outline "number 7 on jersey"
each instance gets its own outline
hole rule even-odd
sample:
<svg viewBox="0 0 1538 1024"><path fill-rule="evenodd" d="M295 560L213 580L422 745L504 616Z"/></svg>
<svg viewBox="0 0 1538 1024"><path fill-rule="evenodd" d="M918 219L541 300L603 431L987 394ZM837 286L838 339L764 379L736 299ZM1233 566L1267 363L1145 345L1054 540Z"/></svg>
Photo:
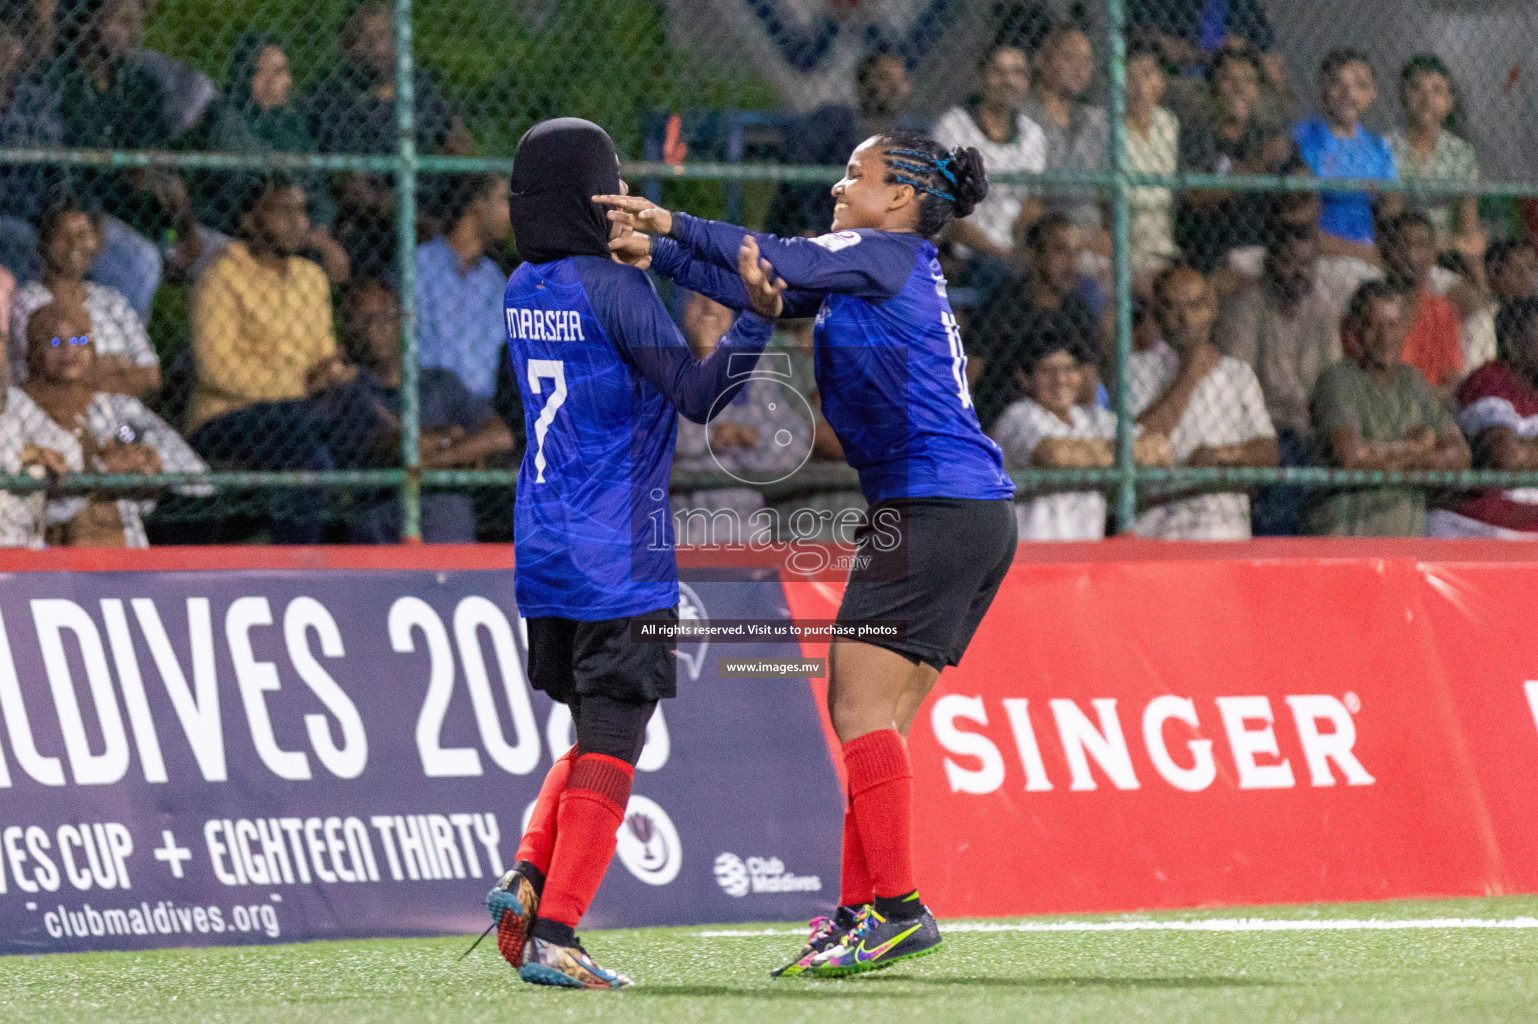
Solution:
<svg viewBox="0 0 1538 1024"><path fill-rule="evenodd" d="M563 362L559 360L529 359L526 364L530 391L536 395L542 394L541 379L547 379L553 382L552 392L545 402L535 424L536 452L534 463L537 473L536 482L543 484L546 461L543 451L546 436L557 412L568 396Z"/></svg>

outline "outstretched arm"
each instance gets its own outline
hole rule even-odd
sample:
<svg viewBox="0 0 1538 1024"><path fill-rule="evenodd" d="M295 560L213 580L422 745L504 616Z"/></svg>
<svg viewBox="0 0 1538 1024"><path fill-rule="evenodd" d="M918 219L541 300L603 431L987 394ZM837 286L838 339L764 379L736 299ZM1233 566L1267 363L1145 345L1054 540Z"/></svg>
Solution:
<svg viewBox="0 0 1538 1024"><path fill-rule="evenodd" d="M748 309L751 304L740 274L693 257L684 247L672 239L657 237L650 239L651 269L690 290L704 295L734 310ZM814 316L823 296L814 292L786 289L782 317L800 318Z"/></svg>
<svg viewBox="0 0 1538 1024"><path fill-rule="evenodd" d="M698 258L728 271L736 266L738 251L745 237L751 237L790 289L845 294L877 302L893 298L902 288L913 271L913 244L894 233L870 231L843 231L814 238L781 238L771 234L755 233L734 225L694 217L657 208L642 196L597 196L594 201L616 208L610 213L611 219L633 225L637 231L672 237Z"/></svg>
<svg viewBox="0 0 1538 1024"><path fill-rule="evenodd" d="M781 312L783 284L760 257L757 248L748 241L741 249L739 275L743 293L748 297L752 308L742 313L711 356L703 360L696 359L647 278L631 269L588 290L597 316L640 373L654 384L690 421L706 423L712 411L724 407L745 382L773 331L769 321Z"/></svg>

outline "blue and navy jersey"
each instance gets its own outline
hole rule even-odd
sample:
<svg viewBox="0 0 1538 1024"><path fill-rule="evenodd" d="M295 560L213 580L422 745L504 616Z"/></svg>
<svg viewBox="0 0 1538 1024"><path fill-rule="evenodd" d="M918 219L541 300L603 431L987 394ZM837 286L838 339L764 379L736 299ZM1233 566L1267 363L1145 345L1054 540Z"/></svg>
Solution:
<svg viewBox="0 0 1538 1024"><path fill-rule="evenodd" d="M1003 468L1002 451L982 430L967 385L965 351L933 243L912 233L850 230L810 239L754 234L763 254L787 284L785 317L816 315L814 366L823 413L860 477L862 492L869 503L901 497L1012 498L1015 488ZM734 268L745 229L675 213L672 239L652 242L653 268L736 309L746 306L746 292Z"/></svg>
<svg viewBox="0 0 1538 1024"><path fill-rule="evenodd" d="M751 370L771 333L769 324L750 313L744 313L708 360L695 359L643 271L594 256L576 256L541 264L522 264L511 277L503 297L511 363L523 402L527 445L519 476L515 508L515 588L520 614L592 621L619 618L677 604L678 589L668 491L678 413L702 423L739 387L730 381Z"/></svg>

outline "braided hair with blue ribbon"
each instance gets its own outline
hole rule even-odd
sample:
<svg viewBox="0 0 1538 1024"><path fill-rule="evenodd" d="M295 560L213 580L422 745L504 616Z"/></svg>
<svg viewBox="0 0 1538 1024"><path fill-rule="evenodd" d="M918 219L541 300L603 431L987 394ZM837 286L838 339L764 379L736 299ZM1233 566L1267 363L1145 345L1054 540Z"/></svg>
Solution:
<svg viewBox="0 0 1538 1024"><path fill-rule="evenodd" d="M884 181L888 184L906 184L921 194L917 232L928 239L934 237L953 219L968 216L988 192L988 184L982 156L974 147L946 149L932 139L915 133L896 133L879 137L887 170Z"/></svg>

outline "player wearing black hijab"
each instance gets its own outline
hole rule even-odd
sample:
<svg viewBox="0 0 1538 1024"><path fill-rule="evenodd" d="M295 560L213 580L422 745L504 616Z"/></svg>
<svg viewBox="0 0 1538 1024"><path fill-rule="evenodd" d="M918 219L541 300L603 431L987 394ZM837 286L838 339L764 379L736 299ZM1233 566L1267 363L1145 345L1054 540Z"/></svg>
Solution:
<svg viewBox="0 0 1538 1024"><path fill-rule="evenodd" d="M642 270L618 262L609 251L610 236L623 233L589 197L622 190L613 142L598 125L572 117L538 123L521 139L515 158L509 213L522 263L508 281L504 302L513 375L520 389L529 442L520 471L515 504L515 591L520 613L528 622L530 683L571 709L577 744L550 768L522 839L514 868L488 896L501 951L526 982L576 988L618 988L631 982L623 975L595 964L574 934L612 858L648 722L659 700L676 695L676 660L671 643L633 642L631 620L677 620L678 587L667 495L678 414L703 423L741 387L727 382L751 370L769 337L783 287L751 243L740 247L739 282L749 295L748 307L710 358L697 361ZM661 546L651 535L656 509L667 528Z"/></svg>

